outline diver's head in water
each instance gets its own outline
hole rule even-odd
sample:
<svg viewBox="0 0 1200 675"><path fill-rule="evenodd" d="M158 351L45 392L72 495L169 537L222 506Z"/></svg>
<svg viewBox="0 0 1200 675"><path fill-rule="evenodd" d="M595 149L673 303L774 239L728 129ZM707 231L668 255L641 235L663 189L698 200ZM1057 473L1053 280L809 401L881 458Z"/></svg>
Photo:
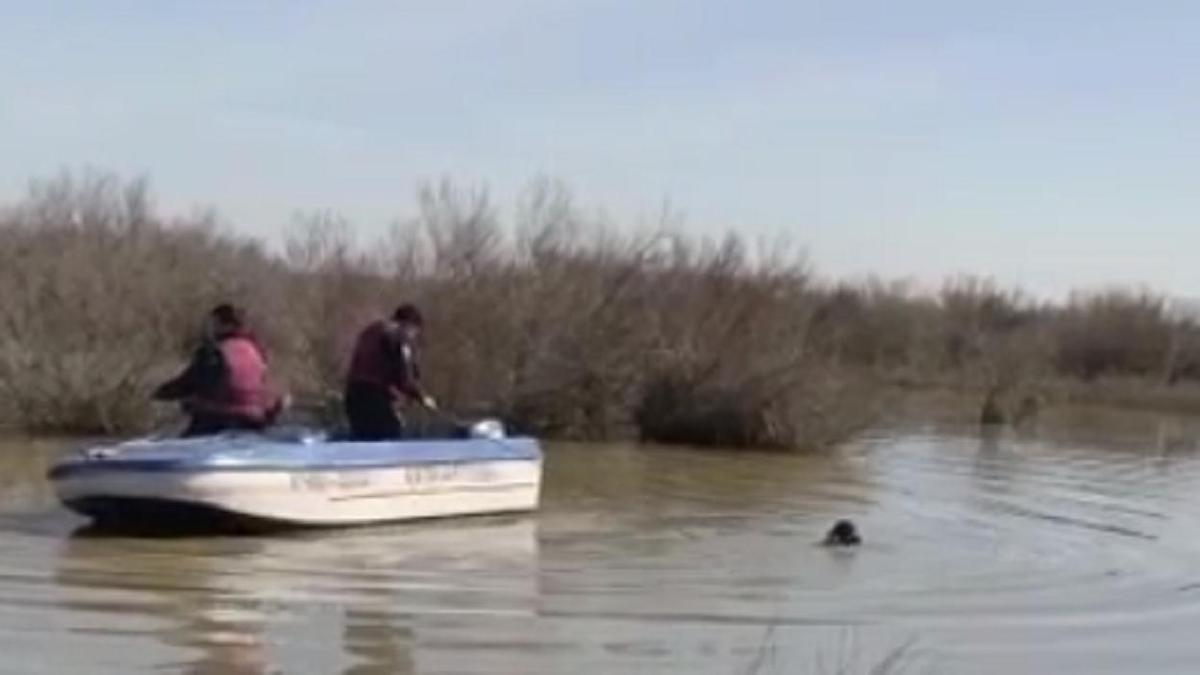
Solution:
<svg viewBox="0 0 1200 675"><path fill-rule="evenodd" d="M824 545L837 547L856 546L860 544L862 540L854 523L847 519L843 519L836 522L827 535L823 542Z"/></svg>

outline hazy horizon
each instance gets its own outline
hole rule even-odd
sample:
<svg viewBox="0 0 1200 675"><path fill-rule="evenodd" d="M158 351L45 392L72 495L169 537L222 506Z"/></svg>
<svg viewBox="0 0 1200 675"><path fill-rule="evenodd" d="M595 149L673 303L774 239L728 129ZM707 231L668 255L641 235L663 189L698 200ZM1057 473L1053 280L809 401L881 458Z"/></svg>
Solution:
<svg viewBox="0 0 1200 675"><path fill-rule="evenodd" d="M980 274L1043 296L1062 297L1068 289L1143 284L1175 296L1200 298L1200 268L1189 259L1200 238L1190 219L1196 210L1200 47L1195 44L1200 8L1187 3L1065 2L970 6L948 1L886 2L750 2L733 9L713 0L642 2L619 0L466 2L422 2L0 3L0 86L7 95L0 105L0 199L18 197L30 179L88 165L149 178L165 211L214 205L240 232L274 238L296 210L336 209L370 236L412 208L417 184L442 177L490 186L503 206L535 175L562 179L584 206L602 208L616 221L651 220L668 201L693 232L714 235L733 228L753 238L785 235L806 248L817 271L829 277L911 278L928 285L958 273Z"/></svg>

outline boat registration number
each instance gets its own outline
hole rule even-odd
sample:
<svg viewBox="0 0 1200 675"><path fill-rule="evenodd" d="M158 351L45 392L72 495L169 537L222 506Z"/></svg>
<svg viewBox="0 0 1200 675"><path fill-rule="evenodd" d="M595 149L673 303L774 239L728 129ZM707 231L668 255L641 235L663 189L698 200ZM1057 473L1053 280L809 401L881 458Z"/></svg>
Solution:
<svg viewBox="0 0 1200 675"><path fill-rule="evenodd" d="M402 471L397 482L394 472L386 472L387 483L397 484L415 489L441 484L464 482L489 482L496 479L495 469L484 466L470 466L451 464L428 465L405 467ZM362 471L350 472L315 472L300 474L295 474L290 477L290 486L293 491L318 492L358 490L370 487L382 487L382 476L374 476Z"/></svg>
<svg viewBox="0 0 1200 675"><path fill-rule="evenodd" d="M368 487L372 484L370 477L360 472L311 472L313 473L295 474L290 477L290 486L293 491L320 492L339 490L350 490Z"/></svg>

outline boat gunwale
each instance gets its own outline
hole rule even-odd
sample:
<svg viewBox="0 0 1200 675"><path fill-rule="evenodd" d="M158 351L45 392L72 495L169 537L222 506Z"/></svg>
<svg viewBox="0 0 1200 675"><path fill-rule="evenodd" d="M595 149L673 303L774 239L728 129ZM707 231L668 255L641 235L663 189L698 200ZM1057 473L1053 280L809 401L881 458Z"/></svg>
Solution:
<svg viewBox="0 0 1200 675"><path fill-rule="evenodd" d="M366 471L396 469L419 466L458 465L504 462L541 462L544 456L537 439L529 437L513 437L502 440L488 440L488 445L506 449L493 455L482 453L465 453L459 457L452 454L403 456L403 449L384 456L349 456L343 459L332 453L314 456L310 460L276 456L260 457L224 454L228 449L188 451L149 457L138 457L141 447L127 454L88 456L85 449L65 455L57 460L46 473L51 481L74 476L117 472L132 473L216 474L221 473L260 472L301 473ZM439 439L420 443L456 443ZM527 449L519 453L513 451L514 446L523 446ZM312 447L297 443L296 448Z"/></svg>
<svg viewBox="0 0 1200 675"><path fill-rule="evenodd" d="M85 459L71 460L52 466L47 475L52 481L81 474L114 472L199 474L267 472L291 473L364 471L402 468L413 466L480 464L502 462L542 462L541 456L525 457L510 457L418 460L381 463L355 463L292 465L284 464L188 464L165 461L142 460L126 461L107 459Z"/></svg>

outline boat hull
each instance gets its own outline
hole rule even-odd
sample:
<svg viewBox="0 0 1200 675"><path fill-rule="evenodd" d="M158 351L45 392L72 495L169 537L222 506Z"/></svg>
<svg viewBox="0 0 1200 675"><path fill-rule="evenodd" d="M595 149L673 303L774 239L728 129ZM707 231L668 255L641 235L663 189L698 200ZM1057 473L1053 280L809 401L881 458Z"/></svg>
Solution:
<svg viewBox="0 0 1200 675"><path fill-rule="evenodd" d="M101 524L146 526L333 527L445 517L536 510L540 496L541 456L535 444L527 440L394 443L385 448L367 448L370 444L340 444L346 456L339 456L336 447L270 447L268 451L256 450L252 440L242 439L242 446L231 451L226 438L224 446L193 448L195 457L151 447L115 447L113 452L85 454L56 465L49 474L61 503Z"/></svg>

